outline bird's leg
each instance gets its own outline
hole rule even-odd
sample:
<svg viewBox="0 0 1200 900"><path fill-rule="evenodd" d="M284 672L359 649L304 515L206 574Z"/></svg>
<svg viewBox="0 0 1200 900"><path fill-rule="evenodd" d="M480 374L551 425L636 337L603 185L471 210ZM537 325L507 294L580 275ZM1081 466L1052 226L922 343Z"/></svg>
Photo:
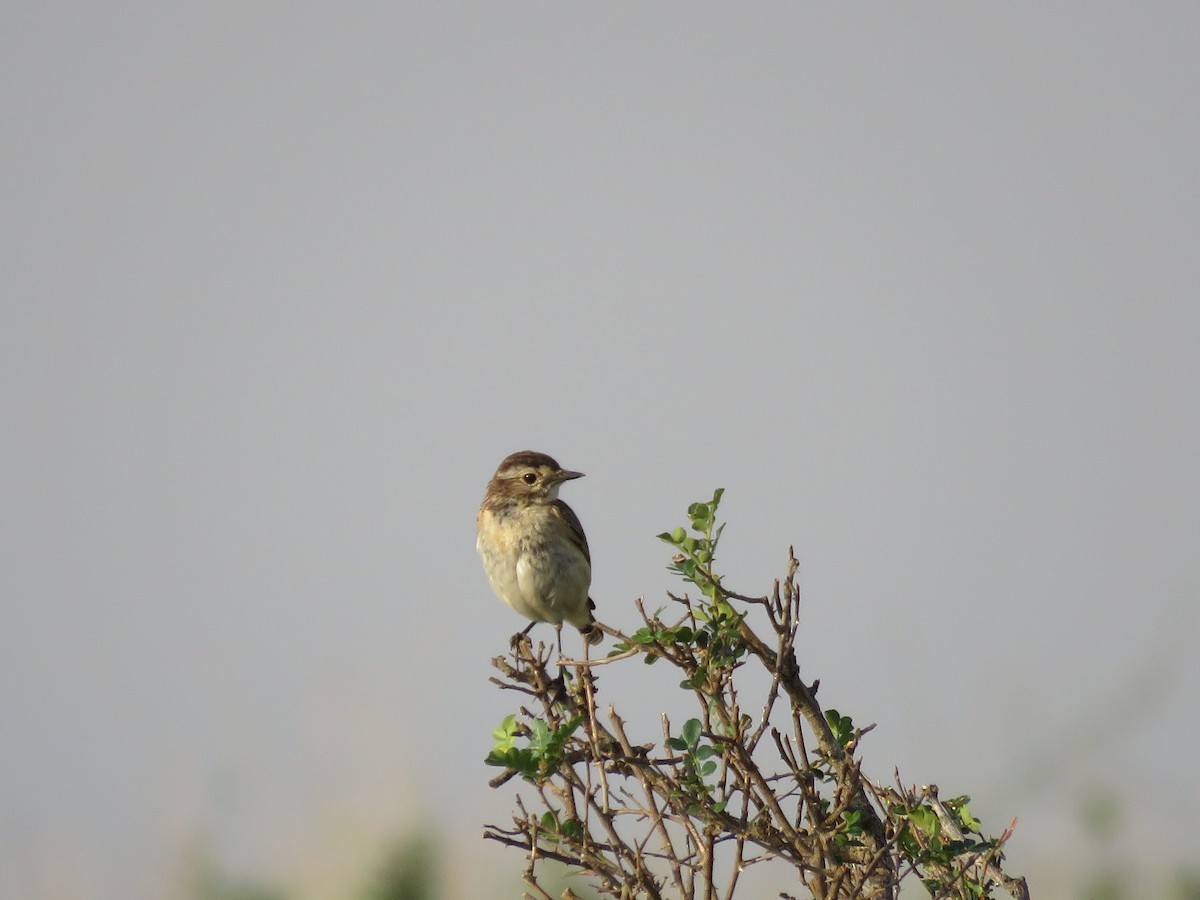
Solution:
<svg viewBox="0 0 1200 900"><path fill-rule="evenodd" d="M565 669L560 665L553 681L555 688L552 696L555 702L561 702L565 699L567 694L566 673ZM560 663L563 657L561 641L562 622L556 624L556 636Z"/></svg>

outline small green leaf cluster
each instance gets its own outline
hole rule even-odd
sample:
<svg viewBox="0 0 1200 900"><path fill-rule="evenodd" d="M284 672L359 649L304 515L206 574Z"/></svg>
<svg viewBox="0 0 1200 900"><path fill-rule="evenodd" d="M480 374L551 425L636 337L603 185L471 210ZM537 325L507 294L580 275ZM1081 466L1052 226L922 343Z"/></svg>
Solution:
<svg viewBox="0 0 1200 900"><path fill-rule="evenodd" d="M518 722L515 715L509 715L493 733L495 744L485 760L486 764L511 769L530 781L535 782L543 780L558 770L562 762L562 749L583 720L581 716L572 717L556 728L539 718L533 718L528 726ZM517 738L525 738L529 741L524 748L516 745Z"/></svg>
<svg viewBox="0 0 1200 900"><path fill-rule="evenodd" d="M687 513L690 520L692 535L683 526L658 535L659 539L677 548L681 552L673 558L669 569L697 586L703 594L714 602L721 596L720 579L714 572L712 565L724 525L716 526L715 517L724 488L717 488L710 501L696 502L689 505Z"/></svg>
<svg viewBox="0 0 1200 900"><path fill-rule="evenodd" d="M926 804L903 805L893 803L888 812L898 825L897 844L902 855L922 871L952 870L961 863L964 856L977 856L992 851L998 853L998 842L981 838L981 824L969 811L969 796L962 796L943 802L943 806L955 814L964 837L958 838L949 834L933 808ZM961 876L961 884L968 898L990 898L990 881L977 879L968 871ZM944 885L944 878L930 877L922 880L931 895L938 896ZM978 839L968 835L978 835Z"/></svg>
<svg viewBox="0 0 1200 900"><path fill-rule="evenodd" d="M861 809L847 809L842 811L833 828L833 843L838 847L859 846L864 830L864 817ZM824 711L824 717L836 742L847 751L858 736L851 716L842 716L838 710L831 708ZM836 785L839 780L834 761L830 756L820 752L812 762L809 771L816 780ZM816 796L813 801L818 804L823 817L828 817L832 809L831 799L825 796Z"/></svg>
<svg viewBox="0 0 1200 900"><path fill-rule="evenodd" d="M712 790L703 779L716 771L718 764L712 757L716 755L716 750L709 744L701 744L702 723L697 719L693 718L685 722L678 737L670 737L665 741L668 747L683 754L684 762L687 770L682 780L685 787L696 798L704 801L704 807L697 804L688 808L689 815L700 816L705 808L711 812L723 812L726 802L711 803Z"/></svg>
<svg viewBox="0 0 1200 900"><path fill-rule="evenodd" d="M737 612L724 600L716 600L709 604L698 604L690 608L698 626L692 638L696 647L696 671L679 683L680 689L701 691L705 694L715 694L723 680L731 676L734 664L746 654L746 648L738 629L745 614Z"/></svg>
<svg viewBox="0 0 1200 900"><path fill-rule="evenodd" d="M838 710L831 708L824 711L825 718L835 739L844 748L848 748L856 736L852 719L848 716L841 716Z"/></svg>
<svg viewBox="0 0 1200 900"><path fill-rule="evenodd" d="M702 689L710 683L710 671L730 667L748 652L738 630L746 614L736 612L726 600L720 598L707 605L701 604L693 607L693 615L700 627L695 634L695 644L704 651L701 655L702 666L688 682L683 683L680 687Z"/></svg>
<svg viewBox="0 0 1200 900"><path fill-rule="evenodd" d="M649 648L667 648L677 644L687 645L696 641L695 630L688 626L668 627L658 618L662 611L661 607L655 614L651 626L641 628L629 636L629 640L616 643L608 655L613 656L629 651L634 645ZM648 665L655 663L660 657L660 653L648 648L643 655L643 662Z"/></svg>
<svg viewBox="0 0 1200 900"><path fill-rule="evenodd" d="M716 516L724 489L718 487L710 500L691 503L687 511L692 533L680 526L657 537L680 551L673 558L667 569L699 588L705 599L690 606L692 625L666 629L642 629L633 636L633 643L652 644L661 641L665 644L677 643L692 645L699 651L696 656L699 667L680 683L682 688L709 693L715 692L731 666L746 654L746 648L738 632L745 614L736 612L730 604L714 566L716 551L725 524L716 525ZM648 654L647 662L652 662L653 654Z"/></svg>
<svg viewBox="0 0 1200 900"><path fill-rule="evenodd" d="M560 839L565 839L569 841L577 841L583 836L582 824L578 819L570 817L562 819L558 810L549 809L538 819L543 833L542 837L551 843L555 843Z"/></svg>
<svg viewBox="0 0 1200 900"><path fill-rule="evenodd" d="M694 648L698 651L695 656L697 664L694 672L679 684L683 689L713 692L719 679L714 674L732 665L746 654L746 648L738 632L744 614L738 613L723 599L710 604L704 603L692 605L690 611L695 626L684 624L669 626L660 620L661 609L657 610L649 625L638 629L625 641L616 643L608 656L613 656L627 652L635 646L644 647L643 662L648 665L655 663L664 653L671 655L672 651Z"/></svg>
<svg viewBox="0 0 1200 900"><path fill-rule="evenodd" d="M834 738L842 748L848 750L858 735L851 716L843 716L835 709L824 710L824 717ZM836 783L838 779L833 759L828 755L817 752L808 771L818 780L827 783ZM828 800L822 800L824 814L829 812Z"/></svg>
<svg viewBox="0 0 1200 900"><path fill-rule="evenodd" d="M835 845L842 846L858 845L862 842L858 839L863 833L863 814L861 810L844 810L833 838Z"/></svg>

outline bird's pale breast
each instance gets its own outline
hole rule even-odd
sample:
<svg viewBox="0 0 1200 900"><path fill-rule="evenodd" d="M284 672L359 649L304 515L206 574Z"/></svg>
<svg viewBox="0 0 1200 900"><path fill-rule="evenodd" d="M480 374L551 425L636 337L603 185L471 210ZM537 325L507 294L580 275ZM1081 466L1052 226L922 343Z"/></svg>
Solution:
<svg viewBox="0 0 1200 900"><path fill-rule="evenodd" d="M478 546L488 579L495 593L514 610L530 619L560 624L565 620L576 624L589 622L587 599L590 582L590 566L580 549L563 533L563 525L551 507L539 504L499 513L486 507L480 512Z"/></svg>

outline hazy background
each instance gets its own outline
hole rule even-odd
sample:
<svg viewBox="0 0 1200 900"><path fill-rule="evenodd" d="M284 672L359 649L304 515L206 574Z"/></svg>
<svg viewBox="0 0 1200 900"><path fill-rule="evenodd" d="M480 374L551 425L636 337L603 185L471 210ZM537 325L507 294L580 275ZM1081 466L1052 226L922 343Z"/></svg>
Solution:
<svg viewBox="0 0 1200 900"><path fill-rule="evenodd" d="M449 896L516 897L520 855L479 840L481 822L507 817L513 791L487 789L489 734L513 703L487 683L489 661L523 622L491 595L474 552L474 511L496 462L514 449L542 449L589 476L564 491L589 531L601 619L632 626L634 597L661 598L668 552L652 535L682 522L685 505L726 486L725 571L738 591L765 591L795 543L806 600L801 658L827 703L880 726L864 744L867 771L975 796L972 808L996 832L1020 816L1009 859L1042 896L1068 896L1098 863L1133 871L1160 891L1195 852L1200 534L1197 241L1200 219L1197 12L1194 4L717 5L10 3L0 15L2 554L0 565L0 896L13 899L180 896L198 866L307 897L350 897L393 843L427 833L451 869ZM647 715L688 698L642 669L607 676L601 690Z"/></svg>

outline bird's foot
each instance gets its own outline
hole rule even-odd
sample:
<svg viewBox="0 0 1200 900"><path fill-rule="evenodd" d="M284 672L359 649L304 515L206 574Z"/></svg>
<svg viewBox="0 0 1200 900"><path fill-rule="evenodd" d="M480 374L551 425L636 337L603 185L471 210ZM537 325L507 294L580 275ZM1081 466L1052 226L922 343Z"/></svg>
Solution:
<svg viewBox="0 0 1200 900"><path fill-rule="evenodd" d="M515 651L520 646L522 642L528 640L528 636L533 627L536 623L531 621L528 626L519 632L513 635L510 639L510 648Z"/></svg>

